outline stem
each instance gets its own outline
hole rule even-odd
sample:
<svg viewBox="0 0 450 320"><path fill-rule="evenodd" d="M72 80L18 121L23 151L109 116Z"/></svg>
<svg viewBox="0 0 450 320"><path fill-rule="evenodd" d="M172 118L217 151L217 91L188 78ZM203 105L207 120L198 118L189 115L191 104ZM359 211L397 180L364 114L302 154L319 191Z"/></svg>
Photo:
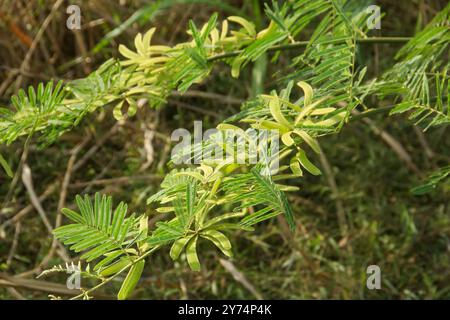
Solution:
<svg viewBox="0 0 450 320"><path fill-rule="evenodd" d="M409 41L412 37L372 37L368 38L355 39L356 43L403 43ZM278 45L273 46L268 49L267 52L281 51L286 50L292 50L305 47L311 42L307 41L299 41L293 43ZM237 56L245 50L237 50L229 52L212 56L207 59L208 62L211 62L228 58ZM330 41L326 43L336 43L343 42L346 40L339 39L335 41Z"/></svg>
<svg viewBox="0 0 450 320"><path fill-rule="evenodd" d="M70 298L70 300L75 300L83 297L84 296L110 282L111 281L123 272L131 267L135 263L144 259L149 255L158 249L159 249L160 246L156 246L148 251L137 259L134 262L127 265L117 272L117 273L110 277L106 279L97 285L86 291L74 297Z"/></svg>
<svg viewBox="0 0 450 320"><path fill-rule="evenodd" d="M376 108L371 108L367 110L354 115L350 118L350 122L359 120L363 118L369 117L376 114L380 113L384 113L389 111L393 109L396 105L395 104ZM447 115L446 114L436 109L431 109L435 112L440 114L445 117ZM430 100L431 102L435 102L437 101L437 97L431 97ZM445 95L441 98L444 100L448 99Z"/></svg>
<svg viewBox="0 0 450 320"><path fill-rule="evenodd" d="M368 110L352 116L349 121L351 121L350 122L359 120L363 118L369 117L375 114L387 112L394 108L396 106L394 105L389 105L391 106L387 106L370 109Z"/></svg>

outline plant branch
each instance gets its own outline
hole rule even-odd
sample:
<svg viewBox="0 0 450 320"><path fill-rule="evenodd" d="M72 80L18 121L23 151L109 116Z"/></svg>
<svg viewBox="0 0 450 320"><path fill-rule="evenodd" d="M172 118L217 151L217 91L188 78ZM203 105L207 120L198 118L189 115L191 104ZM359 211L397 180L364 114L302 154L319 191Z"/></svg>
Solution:
<svg viewBox="0 0 450 320"><path fill-rule="evenodd" d="M407 37L372 37L366 38L356 39L356 43L402 43L407 42L413 38ZM268 49L267 52L271 52L288 50L292 50L305 47L311 42L309 41L299 41L293 43L278 45L273 46ZM237 56L245 50L237 50L235 51L228 52L216 55L208 58L207 61L211 62L228 58ZM330 41L329 43L338 43L346 40L338 39L334 41Z"/></svg>
<svg viewBox="0 0 450 320"><path fill-rule="evenodd" d="M70 300L75 300L83 297L94 291L113 280L115 278L122 273L128 269L134 264L144 259L148 256L155 251L161 247L159 246L155 246L137 259L133 261L133 263L128 264L116 273L110 277L105 279L105 280L93 287L76 296L71 298Z"/></svg>

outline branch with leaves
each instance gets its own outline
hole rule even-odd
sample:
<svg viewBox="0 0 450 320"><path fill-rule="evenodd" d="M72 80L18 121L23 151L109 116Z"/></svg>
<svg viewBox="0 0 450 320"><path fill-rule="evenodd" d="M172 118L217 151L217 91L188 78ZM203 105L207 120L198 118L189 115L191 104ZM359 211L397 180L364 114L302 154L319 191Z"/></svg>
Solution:
<svg viewBox="0 0 450 320"><path fill-rule="evenodd" d="M128 271L118 295L119 300L128 298L141 277L148 256L163 246L170 246L170 256L175 261L184 255L192 271L202 269L197 246L202 241L210 241L228 258L234 254L229 236L235 230L253 231L253 225L283 214L291 229L295 230L294 216L285 193L299 188L283 183L289 179L297 181L306 171L314 175L321 173L307 154L311 151L319 153L318 137L338 132L351 116L351 111L358 107L368 109L365 102L368 96L394 95L400 100L391 113L412 112L411 118L432 119L426 127L447 124L450 119L448 100L448 54L450 31L448 27L450 4L422 31L409 41L398 54L398 63L380 79L365 80L367 66L356 65L356 53L359 43L398 42L408 40L404 38L371 38L367 36L367 15L363 6L353 1L322 0L314 1L299 0L266 7L266 15L270 22L266 28L257 31L254 23L241 17L233 16L222 21L219 28L216 14L200 28L190 20L188 32L193 40L170 47L151 44L155 29L135 36L134 51L120 44L119 51L124 59L110 59L88 77L67 83L39 85L37 90L20 91L12 100L15 111L4 108L0 110L0 143L10 143L22 136L40 133L41 141L48 143L79 123L85 115L105 106L113 106L114 117L119 120L136 114L138 98L147 98L153 108L161 106L173 90L184 92L194 84L203 81L210 73L215 62L222 61L230 65L232 77L238 77L242 68L268 52L276 52L273 61L277 59L279 51L302 47L303 51L293 59L291 66L294 71L285 77L286 87L282 90L259 95L243 104L240 112L216 127L225 136L230 130L238 133L243 140L251 140L244 128L275 130L281 135L281 148L274 156L282 162L279 171L272 176L260 173L266 168L260 164L237 164L234 160L202 161L199 166L174 170L165 177L160 190L146 201L157 212L171 214L168 220L158 222L154 230L148 230L148 217L144 214L128 214L127 205L121 202L114 210L111 197L96 194L93 198L77 196L78 211L63 209L63 213L72 223L56 229L53 235L75 252L83 252L81 259L88 263L84 273L101 281L97 285L76 298L89 298L89 293ZM306 27L316 20L320 20L308 41L295 40ZM231 146L219 144L212 138L196 147L204 150L219 147L225 150ZM448 169L432 182L438 182L447 177ZM4 159L0 157L1 164L7 169ZM292 95L301 97L293 101Z"/></svg>

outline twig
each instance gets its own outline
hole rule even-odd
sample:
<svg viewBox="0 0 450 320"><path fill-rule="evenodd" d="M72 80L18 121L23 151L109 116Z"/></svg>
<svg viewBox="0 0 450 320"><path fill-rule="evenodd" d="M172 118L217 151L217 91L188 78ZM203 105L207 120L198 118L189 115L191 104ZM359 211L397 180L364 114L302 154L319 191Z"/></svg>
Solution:
<svg viewBox="0 0 450 320"><path fill-rule="evenodd" d="M331 167L329 162L323 150L319 147L320 152L319 157L323 169L324 169L327 182L332 192L332 195L336 203L336 213L340 230L342 236L345 236L348 226L346 220L345 209L342 201L340 198L338 189L334 174Z"/></svg>
<svg viewBox="0 0 450 320"><path fill-rule="evenodd" d="M79 293L79 290L71 290L67 288L63 285L49 282L40 280L29 279L25 279L13 276L8 275L0 272L0 286L16 287L20 287L28 289L42 291L54 294L71 295L75 293Z"/></svg>
<svg viewBox="0 0 450 320"><path fill-rule="evenodd" d="M54 4L49 14L43 22L34 39L20 67L20 71L26 71L29 67L29 63L32 56L45 31L53 18L56 12L59 7L63 2L63 0L57 0ZM16 80L16 92L21 85L22 79L21 73Z"/></svg>
<svg viewBox="0 0 450 320"><path fill-rule="evenodd" d="M219 113L209 110L208 110L195 106L189 104L184 102L173 100L171 98L170 103L172 103L179 107L194 111L217 118L222 118L222 117Z"/></svg>
<svg viewBox="0 0 450 320"><path fill-rule="evenodd" d="M370 38L366 38L356 39L356 43L403 43L412 39L409 37L372 37ZM305 47L311 42L308 41L298 41L293 43L281 45L276 45L271 47L266 51L269 52L279 51L286 50L292 50ZM243 49L216 55L208 58L207 61L211 62L237 56L243 52ZM338 39L334 41L330 41L329 43L339 43L345 40Z"/></svg>
<svg viewBox="0 0 450 320"><path fill-rule="evenodd" d="M91 73L91 69L89 65L89 64L91 60L88 55L88 51L85 44L83 35L81 31L82 30L74 30L74 33L77 45L79 48L81 53L83 70L86 75L90 73Z"/></svg>
<svg viewBox="0 0 450 320"><path fill-rule="evenodd" d="M9 226L19 221L25 216L32 211L33 211L34 207L32 204L28 205L22 209L11 218L3 223L0 227L0 228L4 228ZM43 202L44 201L55 191L59 184L56 180L55 182L49 185L46 189L38 198L39 202Z"/></svg>
<svg viewBox="0 0 450 320"><path fill-rule="evenodd" d="M146 157L146 161L140 166L139 171L141 172L146 170L150 167L154 160L154 152L153 141L155 134L155 132L153 126L147 123L145 123L143 128L144 134L144 149Z"/></svg>
<svg viewBox="0 0 450 320"><path fill-rule="evenodd" d="M161 180L165 177L159 174L148 174L146 175L132 176L128 176L106 179L99 179L90 181L82 182L77 182L69 185L69 188L83 188L87 186L99 185L120 184L128 184L134 181Z"/></svg>
<svg viewBox="0 0 450 320"><path fill-rule="evenodd" d="M205 92L197 90L189 90L183 93L182 93L178 91L172 91L171 95L173 96L180 97L197 97L207 99L214 100L223 104L232 104L239 105L246 101L245 100L226 95L209 92Z"/></svg>
<svg viewBox="0 0 450 320"><path fill-rule="evenodd" d="M75 171L82 167L96 152L105 141L118 130L118 123L116 123L105 135L100 138L94 146L90 148L88 152L79 160L75 163L72 170ZM6 227L20 220L29 213L33 210L34 206L31 204L21 210L15 215L10 219L5 222L0 228ZM55 191L59 184L56 180L54 183L50 184L41 196L39 196L39 202L43 202ZM91 138L90 134L85 140L83 144L87 143Z"/></svg>
<svg viewBox="0 0 450 320"><path fill-rule="evenodd" d="M34 190L32 179L32 176L30 167L25 163L23 167L22 174L22 180L25 186L30 198L31 202L40 215L42 221L46 227L48 232L51 234L53 230L53 228L51 225L50 221L49 221L45 212Z"/></svg>
<svg viewBox="0 0 450 320"><path fill-rule="evenodd" d="M26 164L24 164L22 175L22 180L25 186L30 197L31 202L37 211L48 231L50 235L52 235L53 229L52 225L48 219L46 214L34 190L32 179L31 171L30 167ZM58 241L58 246L62 249L58 253L64 261L69 261L70 259L64 246L62 246Z"/></svg>
<svg viewBox="0 0 450 320"><path fill-rule="evenodd" d="M114 157L102 168L101 172L96 175L91 181L95 181L100 179L104 176L109 172L110 172L110 168L120 159L118 157ZM80 194L88 194L92 190L93 184L90 184L86 186Z"/></svg>
<svg viewBox="0 0 450 320"><path fill-rule="evenodd" d="M13 192L20 178L21 171L23 166L27 159L31 138L31 133L27 138L23 149L20 161L12 181L10 185L7 193L3 201L2 207L5 208L9 203L11 196L12 198Z"/></svg>
<svg viewBox="0 0 450 320"><path fill-rule="evenodd" d="M182 296L181 300L185 300L189 299L187 288L186 284L184 280L181 276L179 276L180 290L181 288Z"/></svg>
<svg viewBox="0 0 450 320"><path fill-rule="evenodd" d="M120 270L116 273L103 281L97 285L76 296L71 298L70 300L75 300L86 296L90 293L105 285L127 270L134 264L144 259L155 251L160 248L160 246L156 246L151 249L135 260L134 261L134 262L127 265Z"/></svg>
<svg viewBox="0 0 450 320"><path fill-rule="evenodd" d="M58 214L57 218L55 222L55 228L60 226L61 224L61 214L60 214L62 209L65 205L67 195L68 185L69 185L75 162L77 156L82 147L82 143L72 150L68 163L66 170L61 188L61 189L57 210Z"/></svg>
<svg viewBox="0 0 450 320"><path fill-rule="evenodd" d="M8 256L6 263L7 268L9 268L11 264L15 254L17 248L19 237L21 230L21 225L20 221L16 223L15 232L12 245L9 253Z"/></svg>
<svg viewBox="0 0 450 320"><path fill-rule="evenodd" d="M431 149L423 132L417 125L413 125L413 128L419 140L419 142L423 148L428 159L432 159L435 155L434 151Z"/></svg>
<svg viewBox="0 0 450 320"><path fill-rule="evenodd" d="M220 258L219 260L221 264L225 269L225 270L231 274L236 281L240 283L248 290L259 300L264 300L263 296L259 292L248 280L242 272L238 270L234 264L230 261Z"/></svg>
<svg viewBox="0 0 450 320"><path fill-rule="evenodd" d="M20 292L13 287L8 287L7 289L10 294L18 300L26 300L26 298L21 295Z"/></svg>
<svg viewBox="0 0 450 320"><path fill-rule="evenodd" d="M57 213L54 228L58 228L61 224L62 220L62 216L61 211L65 204L66 199L67 195L67 191L76 157L89 138L86 139L75 147L71 152L71 153L63 180L57 209ZM56 248L58 244L58 240L54 237L52 243L50 250L39 265L38 269L40 270L45 268L54 255Z"/></svg>
<svg viewBox="0 0 450 320"><path fill-rule="evenodd" d="M362 121L369 125L371 129L376 135L380 136L383 141L389 146L406 165L409 169L422 178L423 174L414 163L411 157L404 147L390 134L382 129L378 128L372 120L367 118L363 118ZM351 112L358 115L358 111L355 110Z"/></svg>
<svg viewBox="0 0 450 320"><path fill-rule="evenodd" d="M120 123L116 122L111 129L98 140L95 145L88 150L85 154L73 167L73 171L76 171L82 167L98 150L106 141L108 139L117 132L119 127L120 127Z"/></svg>
<svg viewBox="0 0 450 320"><path fill-rule="evenodd" d="M5 273L0 273L0 286L10 287L15 288L20 288L18 287L34 290L51 293L52 294L59 294L67 296L71 296L75 293L80 293L80 290L74 289L72 290L63 285L56 283L41 280L27 279L15 276L12 276ZM100 294L96 294L97 297L102 298L110 298L112 297Z"/></svg>

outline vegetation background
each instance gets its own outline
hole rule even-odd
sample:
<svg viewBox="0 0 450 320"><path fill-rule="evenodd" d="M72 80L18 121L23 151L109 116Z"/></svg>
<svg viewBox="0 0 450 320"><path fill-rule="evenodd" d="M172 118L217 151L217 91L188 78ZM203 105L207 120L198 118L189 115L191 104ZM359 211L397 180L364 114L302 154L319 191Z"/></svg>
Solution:
<svg viewBox="0 0 450 320"><path fill-rule="evenodd" d="M166 248L154 256L132 298L139 299L250 299L255 298L278 299L450 299L450 190L445 185L426 195L416 196L410 192L411 187L417 186L428 173L450 161L449 126L430 128L425 134L403 116L377 115L350 123L339 133L321 139L322 156L313 158L325 174L319 176L305 175L300 191L288 194L297 222L297 230L292 234L282 217L260 224L254 233L237 232L233 238L236 254L233 260L225 260L217 250L205 250L201 257L204 267L201 273L192 272L185 262L172 262ZM110 109L95 113L84 119L81 125L47 148L41 150L32 140L25 154L23 139L8 147L0 146L0 150L13 168L17 168L24 154L31 169L35 195L30 194L20 180L10 192L10 179L0 171L0 299L46 299L48 294L73 295L65 286L65 274L35 279L45 269L64 262L64 253L52 246L52 237L30 199L38 200L52 225L59 222L58 208L75 206L70 202L76 194L102 192L128 202L132 210L139 212L150 211L144 200L157 190L162 178L171 169L166 164L171 151L170 134L176 128L192 129L193 120L203 120L204 129L215 127L220 121L237 112L242 101L257 94L277 87L277 79L274 75L288 64L296 52L282 52L277 64L260 61L244 69L239 80L232 79L228 67L216 66L209 81L194 87L182 96L174 94L163 109L140 108L135 117L119 123L113 117ZM0 104L7 105L18 89L53 79L68 80L84 77L111 56L118 57L117 44L131 45L136 34L156 25L155 42L169 46L187 40L186 30L190 18L201 26L216 11L221 19L233 14L247 17L258 24L264 24L263 1L178 0L166 1L124 0L63 1L53 10L56 1L0 0ZM380 30L373 30L373 36L412 36L446 5L446 0L385 1L376 1L384 14ZM402 44L372 44L360 46L357 59L370 62L372 75L376 75L394 63L394 55ZM71 3L81 6L82 29L74 32L66 28L67 8ZM366 267L372 264L380 266L382 273L382 290L366 289ZM119 283L98 293L98 297L113 298ZM163 215L152 215L151 224L156 223ZM67 188L60 188L68 177ZM339 215L346 217L345 222L338 220Z"/></svg>

